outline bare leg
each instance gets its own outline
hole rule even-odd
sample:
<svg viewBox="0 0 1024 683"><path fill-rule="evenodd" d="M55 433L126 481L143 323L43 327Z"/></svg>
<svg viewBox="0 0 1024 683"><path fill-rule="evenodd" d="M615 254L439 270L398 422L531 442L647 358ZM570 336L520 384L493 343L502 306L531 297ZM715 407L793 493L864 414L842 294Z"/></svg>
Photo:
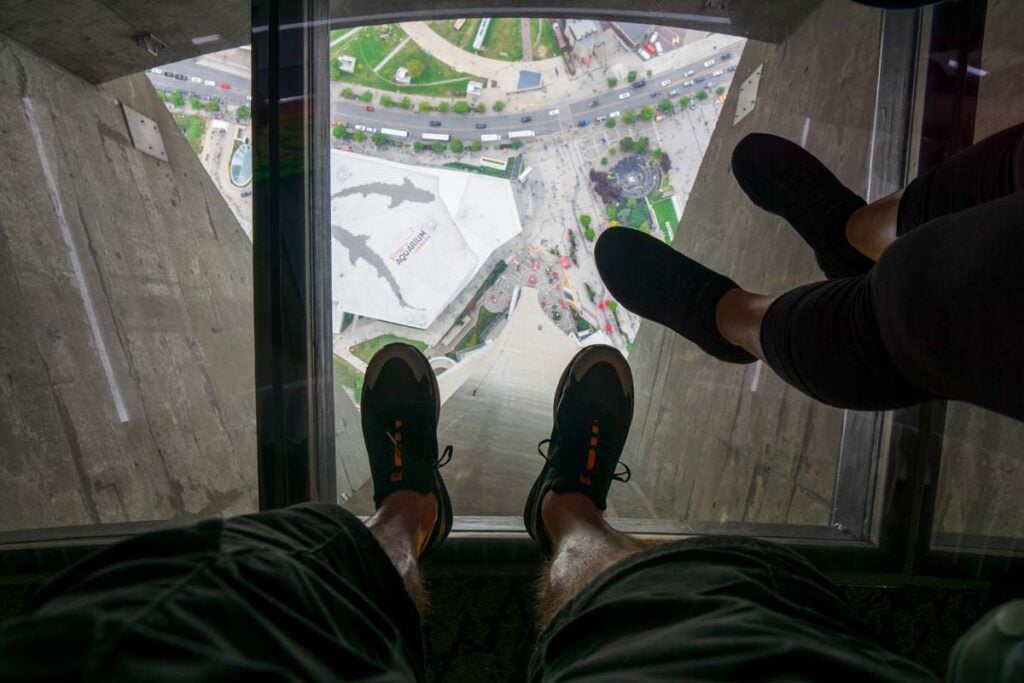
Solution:
<svg viewBox="0 0 1024 683"><path fill-rule="evenodd" d="M575 493L561 493L549 492L545 497L542 507L543 522L552 542L553 557L538 586L541 625L546 625L561 607L602 571L622 559L640 551L645 547L629 536L611 528L604 519L603 514L586 495Z"/></svg>
<svg viewBox="0 0 1024 683"><path fill-rule="evenodd" d="M716 323L721 334L729 342L744 349L761 360L765 361L760 342L761 323L765 314L775 297L751 293L741 289L732 289L719 300L716 311Z"/></svg>
<svg viewBox="0 0 1024 683"><path fill-rule="evenodd" d="M904 190L900 190L855 210L848 220L846 227L846 237L851 246L872 260L877 262L883 252L897 237L897 220L899 204Z"/></svg>
<svg viewBox="0 0 1024 683"><path fill-rule="evenodd" d="M422 586L418 564L418 559L426 544L437 516L437 503L433 494L422 494L414 491L400 490L389 495L374 515L368 520L367 525L382 547L402 577L407 591L422 615L426 608L426 596Z"/></svg>

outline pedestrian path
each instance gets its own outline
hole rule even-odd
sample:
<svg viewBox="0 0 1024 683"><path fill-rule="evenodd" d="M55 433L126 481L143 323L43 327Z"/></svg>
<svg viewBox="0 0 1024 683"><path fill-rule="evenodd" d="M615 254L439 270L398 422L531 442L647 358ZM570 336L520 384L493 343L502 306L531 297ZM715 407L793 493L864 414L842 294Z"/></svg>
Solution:
<svg viewBox="0 0 1024 683"><path fill-rule="evenodd" d="M364 27L356 27L351 29L337 38L331 41L329 46L333 47L340 43L344 41Z"/></svg>
<svg viewBox="0 0 1024 683"><path fill-rule="evenodd" d="M410 38L406 37L390 52L385 56L383 60L374 67L374 72L379 73L380 69L388 63L392 58L396 54L409 42Z"/></svg>

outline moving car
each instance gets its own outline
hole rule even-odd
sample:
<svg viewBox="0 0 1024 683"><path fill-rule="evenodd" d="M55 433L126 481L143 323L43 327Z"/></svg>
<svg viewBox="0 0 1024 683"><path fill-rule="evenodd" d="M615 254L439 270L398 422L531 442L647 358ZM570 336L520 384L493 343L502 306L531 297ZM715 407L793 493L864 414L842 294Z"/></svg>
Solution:
<svg viewBox="0 0 1024 683"><path fill-rule="evenodd" d="M524 116L519 120L523 123L526 123L532 121L532 116Z"/></svg>
<svg viewBox="0 0 1024 683"><path fill-rule="evenodd" d="M661 95L661 91L660 90L656 90L649 93L650 98L655 98Z"/></svg>
<svg viewBox="0 0 1024 683"><path fill-rule="evenodd" d="M698 76L700 77L694 78L695 82L700 83L705 81L706 79L706 77L702 76Z"/></svg>
<svg viewBox="0 0 1024 683"><path fill-rule="evenodd" d="M691 69L684 71L683 76L685 78L687 78L695 74L695 70Z"/></svg>
<svg viewBox="0 0 1024 683"><path fill-rule="evenodd" d="M663 87L670 85L672 81L670 78L666 78L659 83L660 86Z"/></svg>
<svg viewBox="0 0 1024 683"><path fill-rule="evenodd" d="M733 56L732 54L727 52L728 53L724 53L718 58L722 61L725 61L729 59Z"/></svg>
<svg viewBox="0 0 1024 683"><path fill-rule="evenodd" d="M442 126L442 122L439 120L431 120L428 124L432 127L438 127Z"/></svg>
<svg viewBox="0 0 1024 683"><path fill-rule="evenodd" d="M591 108L598 106L599 103L597 99L596 99L589 101L587 106Z"/></svg>
<svg viewBox="0 0 1024 683"><path fill-rule="evenodd" d="M231 90L232 87L231 84L225 82L221 82L218 87L224 90Z"/></svg>
<svg viewBox="0 0 1024 683"><path fill-rule="evenodd" d="M641 79L632 83L630 87L634 89L637 89L642 88L646 86L646 80Z"/></svg>
<svg viewBox="0 0 1024 683"><path fill-rule="evenodd" d="M366 104L365 109L367 112L371 112L375 111L375 108L371 105L367 105Z"/></svg>
<svg viewBox="0 0 1024 683"><path fill-rule="evenodd" d="M722 76L725 72L720 69L713 72L712 72L711 76L714 77Z"/></svg>
<svg viewBox="0 0 1024 683"><path fill-rule="evenodd" d="M710 90L714 87L716 82L714 80L710 80L712 81L709 81L703 86L705 90Z"/></svg>
<svg viewBox="0 0 1024 683"><path fill-rule="evenodd" d="M734 64L733 66L729 66L726 70L728 72L735 72L737 67Z"/></svg>
<svg viewBox="0 0 1024 683"><path fill-rule="evenodd" d="M553 110L549 110L548 115L551 116L556 116L560 113L558 109L551 109Z"/></svg>
<svg viewBox="0 0 1024 683"><path fill-rule="evenodd" d="M688 80L682 83L683 88L684 87L690 87L694 85L694 81L692 80Z"/></svg>
<svg viewBox="0 0 1024 683"><path fill-rule="evenodd" d="M580 127L586 127L590 125L591 121L589 118L585 118L578 121L577 126Z"/></svg>
<svg viewBox="0 0 1024 683"><path fill-rule="evenodd" d="M618 95L618 99L623 100L627 99L627 98L631 97L631 93L628 91L621 93Z"/></svg>
<svg viewBox="0 0 1024 683"><path fill-rule="evenodd" d="M485 123L476 123L475 126L478 129L483 129L487 128L487 124Z"/></svg>
<svg viewBox="0 0 1024 683"><path fill-rule="evenodd" d="M676 96L682 93L680 88L673 88L675 89L670 90L668 94L670 96Z"/></svg>
<svg viewBox="0 0 1024 683"><path fill-rule="evenodd" d="M707 68L712 66L716 64L716 60L712 58L704 62L703 63L703 67Z"/></svg>

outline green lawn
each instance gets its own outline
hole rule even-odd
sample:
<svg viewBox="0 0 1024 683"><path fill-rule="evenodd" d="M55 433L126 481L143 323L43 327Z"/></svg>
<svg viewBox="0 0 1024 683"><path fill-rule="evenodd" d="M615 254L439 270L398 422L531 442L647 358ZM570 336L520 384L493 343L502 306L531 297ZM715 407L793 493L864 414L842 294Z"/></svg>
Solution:
<svg viewBox="0 0 1024 683"><path fill-rule="evenodd" d="M375 88L404 95L423 95L441 97L464 96L467 80L472 79L487 83L484 79L457 71L422 50L414 41L410 41L377 72L373 70L396 47L408 36L397 24L365 27L331 49L331 77L333 81ZM407 86L394 82L394 75L398 68L406 66L413 60L419 60L424 66L423 73ZM337 68L337 59L344 54L353 56L357 59L354 73L346 73Z"/></svg>
<svg viewBox="0 0 1024 683"><path fill-rule="evenodd" d="M490 58L511 61L520 61L523 57L521 24L519 18L506 18L502 19L493 19L479 55Z"/></svg>
<svg viewBox="0 0 1024 683"><path fill-rule="evenodd" d="M482 305L479 309L476 322L460 340L456 345L454 349L456 352L481 345L484 341L482 335L494 321L502 315L502 313L494 313L490 311Z"/></svg>
<svg viewBox="0 0 1024 683"><path fill-rule="evenodd" d="M533 55L533 59L538 60L550 58L557 56L559 52L558 46L551 20L538 18L534 18L530 20L531 24L531 35Z"/></svg>
<svg viewBox="0 0 1024 683"><path fill-rule="evenodd" d="M427 350L427 345L422 342L389 334L384 334L351 347L350 349L353 354L368 364L375 353L388 344L395 342L401 342L412 345L421 351Z"/></svg>
<svg viewBox="0 0 1024 683"><path fill-rule="evenodd" d="M203 136L205 131L206 121L203 117L196 115L175 114L174 118L179 127L185 135L189 143L197 155L201 152L202 148Z"/></svg>
<svg viewBox="0 0 1024 683"><path fill-rule="evenodd" d="M456 21L455 19L447 19L429 22L429 27L449 42L463 49L469 50L479 25L480 19L466 19L460 30L455 30L454 26Z"/></svg>
<svg viewBox="0 0 1024 683"><path fill-rule="evenodd" d="M667 242L671 242L671 240L679 223L679 219L672 204L671 197L651 204L658 222L658 226L661 230ZM671 230L666 229L665 224L667 221L671 226Z"/></svg>
<svg viewBox="0 0 1024 683"><path fill-rule="evenodd" d="M353 366L342 358L335 355L333 358L334 377L336 382L352 390L355 398L355 403L359 405L364 379L364 375Z"/></svg>

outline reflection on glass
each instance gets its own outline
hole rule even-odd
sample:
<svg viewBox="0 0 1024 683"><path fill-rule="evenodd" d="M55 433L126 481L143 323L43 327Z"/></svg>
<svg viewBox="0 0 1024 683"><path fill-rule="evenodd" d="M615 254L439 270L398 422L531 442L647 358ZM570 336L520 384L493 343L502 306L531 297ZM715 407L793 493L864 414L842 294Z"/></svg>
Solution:
<svg viewBox="0 0 1024 683"><path fill-rule="evenodd" d="M542 463L534 448L551 430L551 396L563 367L581 344L610 343L628 354L637 380L637 408L624 460L633 467L634 482L612 487L609 515L615 517L828 524L842 422L841 413L802 396L761 366L723 366L663 329L632 316L609 296L593 266L593 241L609 226L622 225L654 234L757 291L778 292L821 278L811 255L789 226L750 205L729 175L729 153L742 136L757 129L787 136L813 151L856 191L865 189L877 66L879 15L849 3L815 9L776 45L673 27L585 20L555 21L533 18L451 19L339 29L331 33L332 218L335 378L357 404L366 362L385 343L403 339L431 357L443 395L439 440L456 448L445 474L457 515L516 515ZM366 465L341 459L342 469L360 472L340 488L360 513L372 510ZM824 49L818 39L826 30L837 37Z"/></svg>

